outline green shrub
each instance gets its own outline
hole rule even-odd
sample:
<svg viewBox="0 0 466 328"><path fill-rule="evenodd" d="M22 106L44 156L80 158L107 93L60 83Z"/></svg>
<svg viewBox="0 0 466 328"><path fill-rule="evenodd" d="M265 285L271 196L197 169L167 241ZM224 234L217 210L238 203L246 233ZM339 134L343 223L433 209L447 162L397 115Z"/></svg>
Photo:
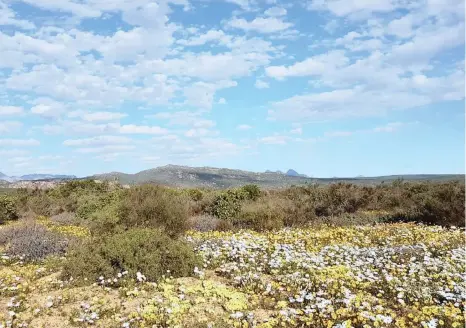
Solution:
<svg viewBox="0 0 466 328"><path fill-rule="evenodd" d="M65 253L69 240L61 234L47 230L45 227L39 224L31 222L28 222L23 224L6 227L0 230L0 246L5 246L5 253L10 256L22 256L25 261L35 261L43 259L50 255L60 255Z"/></svg>
<svg viewBox="0 0 466 328"><path fill-rule="evenodd" d="M19 215L17 207L15 202L13 198L7 195L0 195L0 224L1 224L6 221L13 220L19 219Z"/></svg>
<svg viewBox="0 0 466 328"><path fill-rule="evenodd" d="M245 229L252 229L258 231L274 230L282 228L284 224L285 213L279 204L264 200L257 202L250 202L245 204L242 208L240 213L237 218L232 221L235 227Z"/></svg>
<svg viewBox="0 0 466 328"><path fill-rule="evenodd" d="M55 214L54 211L58 206L55 206L52 198L48 196L45 192L41 193L33 194L28 198L27 203L28 210L32 211L35 215L49 216Z"/></svg>
<svg viewBox="0 0 466 328"><path fill-rule="evenodd" d="M187 221L189 216L189 212L188 203L185 197L173 195L173 193L167 192L166 188L159 186L146 185L135 187L127 190L117 210L117 214L119 217L119 224L128 227L141 227L156 228L164 230L169 235L174 237L185 231L188 227Z"/></svg>
<svg viewBox="0 0 466 328"><path fill-rule="evenodd" d="M238 215L241 209L241 205L244 200L247 199L247 195L244 191L240 189L234 190L228 190L216 196L213 202L209 207L208 212L213 215L220 219L224 220L233 219Z"/></svg>
<svg viewBox="0 0 466 328"><path fill-rule="evenodd" d="M103 205L101 199L98 195L90 194L86 195L84 195L77 199L76 217L79 219L86 219L90 217L92 213L96 212L98 209L102 208Z"/></svg>
<svg viewBox="0 0 466 328"><path fill-rule="evenodd" d="M87 179L85 180L72 180L65 183L51 190L50 193L54 196L58 198L66 198L73 194L77 195L82 194L90 194L88 193L100 194L108 191L111 189L109 184L107 181L99 182L93 180Z"/></svg>
<svg viewBox="0 0 466 328"><path fill-rule="evenodd" d="M100 235L113 233L126 229L128 225L121 223L121 219L119 209L120 205L119 203L115 203L106 205L100 208L96 211L91 214L88 219L83 222L90 230L93 235Z"/></svg>
<svg viewBox="0 0 466 328"><path fill-rule="evenodd" d="M460 226L465 226L465 192L464 185L457 183L450 183L446 184L440 184L433 188L426 190L419 186L418 188L423 191L411 196L409 203L398 210L398 217L403 220L413 221L447 226L451 225Z"/></svg>
<svg viewBox="0 0 466 328"><path fill-rule="evenodd" d="M241 187L240 190L246 194L246 198L249 200L255 201L256 200L260 197L261 193L259 186L253 184L249 184Z"/></svg>
<svg viewBox="0 0 466 328"><path fill-rule="evenodd" d="M170 275L174 277L191 276L195 266L200 266L201 262L189 245L182 241L169 238L163 231L155 229L135 228L127 231L102 238L95 238L75 247L70 251L63 268L62 275L67 279L71 277L81 281L86 278L94 282L98 277L113 278L121 271L128 271L130 276L135 277L137 272L144 274L149 281L156 281L163 275Z"/></svg>
<svg viewBox="0 0 466 328"><path fill-rule="evenodd" d="M184 189L183 192L192 200L196 202L201 201L203 198L204 194L201 190L192 188L194 189Z"/></svg>

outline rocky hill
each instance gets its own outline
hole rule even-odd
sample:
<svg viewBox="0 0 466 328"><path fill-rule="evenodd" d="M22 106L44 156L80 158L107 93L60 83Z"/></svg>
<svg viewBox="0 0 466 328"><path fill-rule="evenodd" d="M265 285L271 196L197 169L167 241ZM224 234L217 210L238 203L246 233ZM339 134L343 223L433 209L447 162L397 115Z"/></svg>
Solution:
<svg viewBox="0 0 466 328"><path fill-rule="evenodd" d="M155 183L172 186L183 187L196 187L225 188L236 187L248 184L256 184L264 188L278 188L309 183L326 184L336 182L349 182L359 184L375 184L383 182L390 182L400 178L409 181L418 181L427 180L438 181L457 180L464 181L464 175L400 175L373 177L347 178L311 178L298 174L297 176L285 174L281 172L254 172L222 168L204 167L192 167L172 165L167 165L160 167L143 171L133 174L128 174L116 172L94 175L89 178L101 180L117 181L123 184Z"/></svg>

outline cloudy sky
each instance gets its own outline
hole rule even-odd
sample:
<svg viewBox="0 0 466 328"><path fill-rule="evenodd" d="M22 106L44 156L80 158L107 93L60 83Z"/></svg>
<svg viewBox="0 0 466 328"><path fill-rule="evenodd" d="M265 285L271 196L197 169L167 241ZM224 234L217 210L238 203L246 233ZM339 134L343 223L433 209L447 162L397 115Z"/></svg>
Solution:
<svg viewBox="0 0 466 328"><path fill-rule="evenodd" d="M0 172L12 175L30 173L55 173L83 175L112 171L132 172L167 164L226 167L259 171L292 169L316 177L422 173L464 173L464 40L464 0L319 0L304 1L260 0L0 0Z"/></svg>

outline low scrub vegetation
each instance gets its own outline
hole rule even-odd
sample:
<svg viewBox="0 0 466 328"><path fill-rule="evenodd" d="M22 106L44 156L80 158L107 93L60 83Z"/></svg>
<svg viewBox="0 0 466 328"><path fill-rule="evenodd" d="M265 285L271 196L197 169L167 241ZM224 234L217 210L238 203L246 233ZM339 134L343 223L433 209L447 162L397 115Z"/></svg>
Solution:
<svg viewBox="0 0 466 328"><path fill-rule="evenodd" d="M342 217L361 216L368 217L362 213L379 213L376 219L380 221L407 221L422 222L428 224L464 226L464 212L465 184L458 182L434 183L425 182L411 183L400 181L372 186L363 186L341 183L322 186L313 185L297 186L280 190L262 191L256 185L247 185L239 188L220 191L204 189L176 189L152 185L145 185L124 189L116 185L91 181L72 181L51 190L19 190L0 197L0 221L14 220L26 213L53 217L57 221L64 220L89 227L98 234L137 227L162 229L172 237L180 236L194 220L189 217L203 218L204 225L209 221L218 220L211 226L254 227L250 220L267 221L267 225L257 222L257 229L265 229L283 226L303 226L323 222L340 224Z"/></svg>
<svg viewBox="0 0 466 328"><path fill-rule="evenodd" d="M203 189L176 189L154 185L137 186L127 189L111 184L92 181L72 181L50 190L20 190L0 196L0 222L8 222L16 220L22 216L31 217L43 216L50 219L45 226L34 224L21 224L2 229L0 241L8 254L33 261L51 255L63 254L68 246L68 261L63 274L77 279L86 277L94 279L99 273L109 275L115 274L122 270L143 272L154 280L167 270L180 275L187 274L197 262L189 247L180 241L180 237L189 229L207 232L249 229L261 232L281 229L285 227L370 225L386 222L411 221L435 225L454 226L464 226L464 184L456 182L442 183L406 183L401 181L373 186L360 186L341 183L325 186L307 185L263 192L255 184L222 191ZM80 231L82 242L69 248L68 240L59 231Z"/></svg>
<svg viewBox="0 0 466 328"><path fill-rule="evenodd" d="M11 197L7 195L0 195L0 224L4 223L6 221L14 220L18 219L19 216L17 206L14 199Z"/></svg>
<svg viewBox="0 0 466 328"><path fill-rule="evenodd" d="M0 327L67 327L71 326L132 327L333 327L429 327L441 322L444 327L460 327L464 318L465 292L462 284L464 229L450 226L464 226L464 206L465 188L463 183L406 183L401 181L373 186L359 186L341 183L324 186L310 185L264 191L253 185L228 190L178 189L152 185L137 186L127 189L111 184L92 181L73 181L49 190L16 190L0 196Z"/></svg>
<svg viewBox="0 0 466 328"><path fill-rule="evenodd" d="M194 266L200 266L201 262L194 252L192 248L182 241L172 239L160 230L144 228L134 228L124 232L111 235L101 238L97 237L86 241L80 245L75 247L70 251L64 266L62 275L66 279L72 278L82 279L86 278L90 281L97 281L100 276L113 279L121 277L123 272L128 272L130 276L136 276L139 271L141 279L152 281L156 281L164 275L176 277L189 276L194 272Z"/></svg>
<svg viewBox="0 0 466 328"><path fill-rule="evenodd" d="M4 247L4 252L9 256L21 258L22 260L29 261L35 261L43 259L51 255L63 255L70 240L63 235L49 230L42 225L32 222L25 222L27 223L18 224L9 226L0 230L0 247Z"/></svg>

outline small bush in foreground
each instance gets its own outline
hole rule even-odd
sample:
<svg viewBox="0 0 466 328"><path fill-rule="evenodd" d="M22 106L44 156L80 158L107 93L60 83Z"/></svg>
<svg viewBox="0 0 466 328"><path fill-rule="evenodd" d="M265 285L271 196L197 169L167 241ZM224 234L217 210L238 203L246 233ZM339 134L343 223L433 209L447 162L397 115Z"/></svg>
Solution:
<svg viewBox="0 0 466 328"><path fill-rule="evenodd" d="M0 246L6 246L6 254L10 256L23 256L25 261L35 261L43 259L50 255L59 255L64 254L68 244L68 240L63 235L48 230L40 224L30 222L23 224L6 227L0 230Z"/></svg>
<svg viewBox="0 0 466 328"><path fill-rule="evenodd" d="M0 224L4 222L5 221L11 220L15 220L19 218L19 216L16 205L14 201L11 197L9 197L6 195L0 195Z"/></svg>
<svg viewBox="0 0 466 328"><path fill-rule="evenodd" d="M172 277L190 276L193 272L195 266L201 266L200 260L189 245L180 240L171 239L161 230L142 228L136 228L123 232L108 236L104 238L90 240L72 249L69 254L63 268L63 278L72 278L80 280L87 278L92 282L101 276L108 277L114 277L122 271L128 271L129 275L134 277L138 271L144 274L149 281L156 281L163 275L167 275L167 270Z"/></svg>

